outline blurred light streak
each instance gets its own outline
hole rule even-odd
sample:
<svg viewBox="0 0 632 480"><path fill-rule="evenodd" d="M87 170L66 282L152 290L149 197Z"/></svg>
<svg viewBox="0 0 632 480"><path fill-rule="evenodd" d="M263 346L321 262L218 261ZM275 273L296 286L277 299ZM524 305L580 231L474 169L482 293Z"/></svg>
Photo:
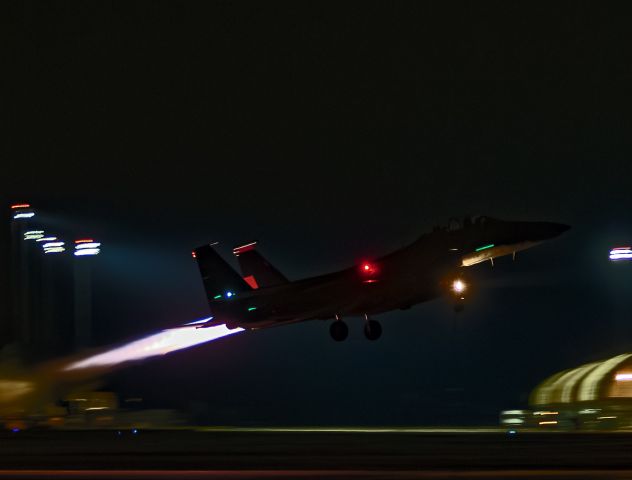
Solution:
<svg viewBox="0 0 632 480"><path fill-rule="evenodd" d="M75 256L88 256L97 255L100 253L100 249L96 248L89 248L91 249L76 250L74 253Z"/></svg>
<svg viewBox="0 0 632 480"><path fill-rule="evenodd" d="M43 238L44 236L43 234L35 233L30 233L28 232L24 234L24 240L37 240Z"/></svg>
<svg viewBox="0 0 632 480"><path fill-rule="evenodd" d="M65 251L65 248L61 246L57 247L55 247L45 248L44 251L45 254L54 253L60 253Z"/></svg>
<svg viewBox="0 0 632 480"><path fill-rule="evenodd" d="M620 247L613 248L610 252L609 256L610 260L617 260L632 259L632 247L628 246Z"/></svg>
<svg viewBox="0 0 632 480"><path fill-rule="evenodd" d="M100 354L94 355L70 364L62 370L68 371L93 367L113 366L121 363L140 360L155 356L164 355L171 352L188 348L221 338L245 330L242 328L228 329L225 324L207 328L200 328L191 323L184 326L165 330L141 339L133 341Z"/></svg>
<svg viewBox="0 0 632 480"><path fill-rule="evenodd" d="M50 242L43 244L43 248L60 247L64 245L66 243L61 241L59 242Z"/></svg>
<svg viewBox="0 0 632 480"><path fill-rule="evenodd" d="M620 373L615 376L615 380L619 382L632 381L632 373Z"/></svg>
<svg viewBox="0 0 632 480"><path fill-rule="evenodd" d="M84 249L88 249L99 248L101 245L101 243L95 242L82 242L78 244L74 247L78 250Z"/></svg>
<svg viewBox="0 0 632 480"><path fill-rule="evenodd" d="M25 212L23 213L18 213L13 216L13 219L30 218L34 217L36 213L32 212Z"/></svg>

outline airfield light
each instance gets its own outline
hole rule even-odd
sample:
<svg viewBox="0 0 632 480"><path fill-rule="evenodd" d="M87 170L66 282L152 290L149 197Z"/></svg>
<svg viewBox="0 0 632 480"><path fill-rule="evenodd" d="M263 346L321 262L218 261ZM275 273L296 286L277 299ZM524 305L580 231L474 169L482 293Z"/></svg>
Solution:
<svg viewBox="0 0 632 480"><path fill-rule="evenodd" d="M64 245L66 243L65 242L58 242L51 242L45 243L42 245L44 249L50 248L53 247L59 247Z"/></svg>
<svg viewBox="0 0 632 480"><path fill-rule="evenodd" d="M101 242L96 242L91 238L85 238L81 239L75 240L74 256L80 257L87 256L97 256L100 252Z"/></svg>
<svg viewBox="0 0 632 480"><path fill-rule="evenodd" d="M626 247L619 247L613 248L610 252L609 258L613 261L628 260L632 260L632 249L631 245Z"/></svg>
<svg viewBox="0 0 632 480"><path fill-rule="evenodd" d="M225 295L227 297L225 298L230 298L234 296L235 295L234 292L230 291L227 291Z"/></svg>
<svg viewBox="0 0 632 480"><path fill-rule="evenodd" d="M90 248L92 249L87 249L77 250L74 252L74 256L80 257L81 256L94 256L99 254L101 249L97 248Z"/></svg>
<svg viewBox="0 0 632 480"><path fill-rule="evenodd" d="M496 245L494 244L489 244L476 248L475 251L477 252L488 249L492 248Z"/></svg>
<svg viewBox="0 0 632 480"><path fill-rule="evenodd" d="M247 311L248 310L249 311L253 311L257 309L257 307L248 307Z"/></svg>
<svg viewBox="0 0 632 480"><path fill-rule="evenodd" d="M220 294L217 295L212 298L216 300L218 299L221 299L222 297L222 295Z"/></svg>
<svg viewBox="0 0 632 480"><path fill-rule="evenodd" d="M460 294L464 292L467 288L467 285L461 279L457 279L452 282L452 289L454 293Z"/></svg>
<svg viewBox="0 0 632 480"><path fill-rule="evenodd" d="M12 204L10 208L14 210L19 209L30 208L31 206L31 205L27 203L23 203L21 204Z"/></svg>
<svg viewBox="0 0 632 480"><path fill-rule="evenodd" d="M52 236L50 237L43 237L36 240L36 242L51 242L57 240L57 237Z"/></svg>
<svg viewBox="0 0 632 480"><path fill-rule="evenodd" d="M44 231L40 230L34 230L32 231L28 231L24 233L24 240L36 240L40 239L44 237Z"/></svg>
<svg viewBox="0 0 632 480"><path fill-rule="evenodd" d="M88 243L84 243L76 244L74 249L79 250L90 249L99 248L101 245L101 243L95 242L92 242Z"/></svg>
<svg viewBox="0 0 632 480"><path fill-rule="evenodd" d="M46 254L55 253L61 253L65 251L65 249L63 246L59 246L57 247L53 247L44 249L44 253Z"/></svg>
<svg viewBox="0 0 632 480"><path fill-rule="evenodd" d="M31 218L36 214L33 212L17 212L13 217L13 219L18 219Z"/></svg>

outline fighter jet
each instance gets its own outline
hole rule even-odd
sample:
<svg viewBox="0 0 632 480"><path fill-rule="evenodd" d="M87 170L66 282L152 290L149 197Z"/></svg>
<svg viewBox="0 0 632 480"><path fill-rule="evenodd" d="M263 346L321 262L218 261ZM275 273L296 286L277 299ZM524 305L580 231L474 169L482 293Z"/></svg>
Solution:
<svg viewBox="0 0 632 480"><path fill-rule="evenodd" d="M213 244L199 247L192 252L198 263L213 318L198 327L203 328L223 324L230 328L258 329L310 320L331 320L330 333L333 340L342 341L348 337L348 327L344 321L345 317L365 317L364 332L369 341L381 337L382 326L371 316L398 309L407 309L414 305L447 295L452 299L455 311L461 311L472 288L465 271L471 266L486 261L493 262L495 258L516 253L558 236L570 228L564 224L545 222L504 221L479 215L458 221L453 219L445 226L438 226L409 245L379 258L370 258L340 271L294 281L289 280L257 251L255 242L238 247L233 250L241 267L242 275L238 274L216 251Z"/></svg>

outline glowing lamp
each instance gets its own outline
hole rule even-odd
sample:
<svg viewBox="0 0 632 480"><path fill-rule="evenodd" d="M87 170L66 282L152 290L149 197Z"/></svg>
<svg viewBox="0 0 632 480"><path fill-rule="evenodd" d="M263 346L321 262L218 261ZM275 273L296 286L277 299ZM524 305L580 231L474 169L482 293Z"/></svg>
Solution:
<svg viewBox="0 0 632 480"><path fill-rule="evenodd" d="M66 243L64 242L47 242L42 245L44 249L50 248L53 247L59 247L64 245Z"/></svg>
<svg viewBox="0 0 632 480"><path fill-rule="evenodd" d="M610 252L609 256L610 260L614 261L627 260L632 260L632 247L628 246L629 247L621 247L613 248Z"/></svg>
<svg viewBox="0 0 632 480"><path fill-rule="evenodd" d="M36 240L36 241L43 238L44 236L44 231L28 231L24 233L24 240Z"/></svg>
<svg viewBox="0 0 632 480"><path fill-rule="evenodd" d="M75 250L74 255L78 257L81 256L94 256L99 254L101 249L97 248L86 248L88 249Z"/></svg>
<svg viewBox="0 0 632 480"><path fill-rule="evenodd" d="M21 204L12 204L10 208L14 210L18 209L29 208L30 208L31 205L27 203L23 203Z"/></svg>
<svg viewBox="0 0 632 480"><path fill-rule="evenodd" d="M375 265L369 262L363 262L360 267L360 270L363 275L367 276L371 276L377 273L377 269Z"/></svg>
<svg viewBox="0 0 632 480"><path fill-rule="evenodd" d="M33 212L18 212L20 213L16 213L13 217L13 219L22 219L31 218L36 214Z"/></svg>
<svg viewBox="0 0 632 480"><path fill-rule="evenodd" d="M45 254L57 253L61 253L65 251L65 248L62 246L54 246L56 247L45 248L44 251Z"/></svg>
<svg viewBox="0 0 632 480"><path fill-rule="evenodd" d="M463 293L467 288L467 285L461 279L457 279L452 282L452 283L451 287L453 292L459 294Z"/></svg>
<svg viewBox="0 0 632 480"><path fill-rule="evenodd" d="M101 245L101 243L95 242L91 242L87 243L83 243L77 244L75 246L75 250L94 249L98 249Z"/></svg>
<svg viewBox="0 0 632 480"><path fill-rule="evenodd" d="M226 292L225 296L227 297L225 298L230 298L234 296L235 295L234 292L228 291L229 292Z"/></svg>

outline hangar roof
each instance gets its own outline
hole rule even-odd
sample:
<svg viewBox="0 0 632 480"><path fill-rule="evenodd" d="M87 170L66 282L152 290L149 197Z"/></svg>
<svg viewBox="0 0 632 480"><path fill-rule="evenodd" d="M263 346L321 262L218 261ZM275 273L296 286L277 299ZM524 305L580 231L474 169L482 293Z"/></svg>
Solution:
<svg viewBox="0 0 632 480"><path fill-rule="evenodd" d="M632 353L626 353L604 360L590 363L571 369L560 372L548 378L532 392L530 399L531 405L542 405L597 401L612 398L632 398Z"/></svg>

